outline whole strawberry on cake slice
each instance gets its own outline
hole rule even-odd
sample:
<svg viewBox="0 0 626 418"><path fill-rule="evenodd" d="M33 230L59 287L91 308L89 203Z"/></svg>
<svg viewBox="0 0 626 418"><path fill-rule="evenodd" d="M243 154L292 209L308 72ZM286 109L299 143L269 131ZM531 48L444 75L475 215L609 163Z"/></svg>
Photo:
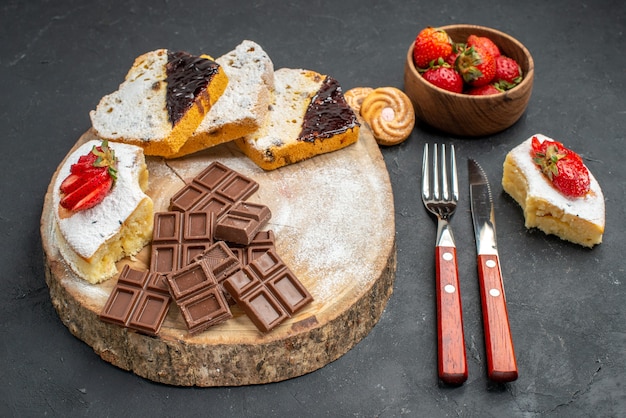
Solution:
<svg viewBox="0 0 626 418"><path fill-rule="evenodd" d="M130 256L139 252L151 239L153 223L153 202L144 192L148 185L148 173L142 149L132 145L95 140L91 140L78 147L66 160L59 169L52 191L56 223L56 234L60 253L73 271L82 278L91 283L97 283L108 279L117 273L116 262L125 256Z"/></svg>
<svg viewBox="0 0 626 418"><path fill-rule="evenodd" d="M553 186L566 196L575 198L584 196L589 191L590 187L589 171L584 165L581 157L576 153L568 149L561 143L557 141L540 141L537 136L533 136L531 144L532 149L531 153L534 162L541 170L545 176L549 179Z"/></svg>
<svg viewBox="0 0 626 418"><path fill-rule="evenodd" d="M601 243L605 226L605 207L603 194L598 182L585 165L580 155L565 146L560 142L537 133L509 152L504 162L502 184L505 191L514 198L523 209L526 228L536 227L548 234L553 234L565 240L588 247Z"/></svg>

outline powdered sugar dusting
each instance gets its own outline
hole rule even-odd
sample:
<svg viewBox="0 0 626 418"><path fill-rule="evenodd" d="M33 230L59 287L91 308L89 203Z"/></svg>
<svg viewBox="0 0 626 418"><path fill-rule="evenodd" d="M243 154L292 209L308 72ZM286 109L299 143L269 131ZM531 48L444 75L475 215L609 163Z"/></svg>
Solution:
<svg viewBox="0 0 626 418"><path fill-rule="evenodd" d="M72 293L84 296L85 304L88 300L95 311L100 311L105 304L110 295L111 291L112 281L108 281L108 285L101 284L99 285L94 285L76 276L68 274L64 279L64 287L68 288Z"/></svg>
<svg viewBox="0 0 626 418"><path fill-rule="evenodd" d="M388 224L389 217L393 218L393 198L388 185L376 170L369 166L355 163L351 152L338 152L331 164L317 164L324 159L306 161L304 171L292 170L274 173L279 177L273 182L274 190L263 194L263 200L271 207L273 215L269 227L275 231L277 238L277 245L298 277L303 278L317 302L322 302L368 284L380 276L380 260L375 259L380 255L374 245L387 245L393 240L394 230L380 227ZM357 143L352 151L362 146Z"/></svg>
<svg viewBox="0 0 626 418"><path fill-rule="evenodd" d="M374 247L391 248L395 236L393 197L384 163L381 169L368 153L366 140L374 141L361 135L361 139L349 147L270 171L262 170L240 152L234 144L226 144L184 158L166 162L179 176L188 182L213 161L217 161L259 182L259 189L249 200L267 205L273 214L266 228L275 231L277 250L285 262L313 295L315 304L340 298L343 294L364 288L381 276L381 265L385 265L389 254ZM386 259L380 260L382 252Z"/></svg>

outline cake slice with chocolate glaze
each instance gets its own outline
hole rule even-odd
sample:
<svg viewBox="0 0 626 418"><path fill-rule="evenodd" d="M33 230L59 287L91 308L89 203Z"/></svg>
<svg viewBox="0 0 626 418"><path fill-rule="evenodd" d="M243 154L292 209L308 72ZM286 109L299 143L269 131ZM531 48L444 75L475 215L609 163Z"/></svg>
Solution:
<svg viewBox="0 0 626 418"><path fill-rule="evenodd" d="M266 170L271 170L307 159L317 155L344 148L358 140L360 126L356 116L346 101L340 85L333 77L320 74L310 70L282 68L274 72L274 94L270 107L270 111L262 127L252 134L236 140L237 146L260 167Z"/></svg>
<svg viewBox="0 0 626 418"><path fill-rule="evenodd" d="M207 56L195 56L188 53L159 49L139 56L134 62L118 90L102 98L96 108L90 112L93 127L98 137L111 141L127 143L141 147L145 155L171 157L180 149L197 128L210 109L223 93L228 83L228 78L222 67Z"/></svg>
<svg viewBox="0 0 626 418"><path fill-rule="evenodd" d="M274 83L274 67L271 59L261 46L252 41L244 40L233 50L215 60L224 70L228 78L228 85L220 99L208 112L196 130L176 154L175 158L183 156L239 138L252 133L259 129L267 115Z"/></svg>

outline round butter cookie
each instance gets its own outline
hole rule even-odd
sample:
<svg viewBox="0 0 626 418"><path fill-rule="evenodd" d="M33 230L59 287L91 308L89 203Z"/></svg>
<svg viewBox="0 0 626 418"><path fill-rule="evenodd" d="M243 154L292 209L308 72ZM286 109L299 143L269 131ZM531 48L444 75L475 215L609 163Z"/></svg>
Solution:
<svg viewBox="0 0 626 418"><path fill-rule="evenodd" d="M354 111L356 114L360 114L360 110L362 105L363 100L371 93L375 90L370 87L356 87L351 89L344 93L344 97L349 105Z"/></svg>
<svg viewBox="0 0 626 418"><path fill-rule="evenodd" d="M411 101L405 93L398 89L393 87L382 87L374 90L363 100L360 110L360 114L370 126L378 144L381 145L396 145L406 140L412 131L415 123L415 114Z"/></svg>

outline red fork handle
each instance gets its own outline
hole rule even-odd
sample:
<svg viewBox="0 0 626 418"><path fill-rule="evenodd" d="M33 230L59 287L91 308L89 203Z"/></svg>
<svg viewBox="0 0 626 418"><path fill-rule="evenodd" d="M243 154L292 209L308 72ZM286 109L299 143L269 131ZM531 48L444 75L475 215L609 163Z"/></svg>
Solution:
<svg viewBox="0 0 626 418"><path fill-rule="evenodd" d="M436 246L436 283L437 305L438 341L438 376L444 383L459 385L466 381L468 377L465 342L464 338L461 297L459 285L456 248L447 246Z"/></svg>
<svg viewBox="0 0 626 418"><path fill-rule="evenodd" d="M495 382L510 382L516 380L518 376L518 372L505 297L499 260L497 255L478 255L478 269L485 340L487 360L488 377Z"/></svg>

